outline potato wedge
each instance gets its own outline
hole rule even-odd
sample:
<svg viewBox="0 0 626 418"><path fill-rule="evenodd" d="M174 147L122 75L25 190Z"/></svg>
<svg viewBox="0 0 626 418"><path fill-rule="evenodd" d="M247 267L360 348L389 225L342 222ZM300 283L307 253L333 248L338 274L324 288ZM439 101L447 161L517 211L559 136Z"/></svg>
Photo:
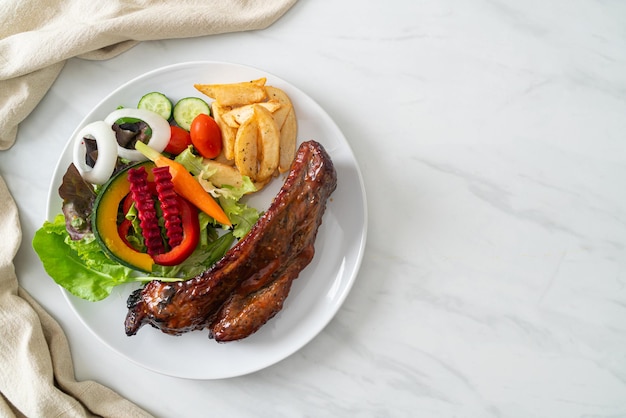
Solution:
<svg viewBox="0 0 626 418"><path fill-rule="evenodd" d="M265 78L246 82L223 84L193 84L197 90L211 98L215 99L221 106L233 106L237 105L261 102L267 98L267 93L265 89Z"/></svg>
<svg viewBox="0 0 626 418"><path fill-rule="evenodd" d="M254 117L258 122L258 143L259 149L258 153L259 165L256 181L263 181L271 177L279 166L280 144L280 131L270 111L264 107L259 105L254 105Z"/></svg>
<svg viewBox="0 0 626 418"><path fill-rule="evenodd" d="M226 112L222 115L223 120L231 127L237 128L246 120L253 115L254 110L253 106L256 104L249 104L247 105L235 107L230 110ZM266 108L271 112L274 112L280 108L281 104L276 100L268 100L270 101L257 103L257 104Z"/></svg>
<svg viewBox="0 0 626 418"><path fill-rule="evenodd" d="M211 104L212 115L221 130L223 147L222 153L226 160L234 160L234 146L237 129L232 127L225 123L222 116L229 109L219 105L215 100Z"/></svg>
<svg viewBox="0 0 626 418"><path fill-rule="evenodd" d="M213 161L230 166L234 166L235 162L234 161L234 157L230 160L226 159L223 149L222 151L217 157L213 159Z"/></svg>
<svg viewBox="0 0 626 418"><path fill-rule="evenodd" d="M293 106L287 115L283 124L280 130L280 153L278 170L281 174L289 170L295 156L296 149L297 127L297 122L295 112Z"/></svg>
<svg viewBox="0 0 626 418"><path fill-rule="evenodd" d="M265 77L261 77L261 78L249 81L251 82L249 83L255 84L261 86L265 86L267 80Z"/></svg>
<svg viewBox="0 0 626 418"><path fill-rule="evenodd" d="M225 184L233 187L239 187L243 184L242 175L236 167L218 162L214 160L206 159L203 162L210 172L214 172L208 179L215 187L223 187Z"/></svg>
<svg viewBox="0 0 626 418"><path fill-rule="evenodd" d="M268 184L269 184L272 178L272 177L260 182L253 182L257 192L261 190Z"/></svg>
<svg viewBox="0 0 626 418"><path fill-rule="evenodd" d="M258 162L257 158L259 125L256 117L251 117L242 124L237 131L234 147L235 164L241 175L249 176L252 181L256 181L258 176Z"/></svg>
<svg viewBox="0 0 626 418"><path fill-rule="evenodd" d="M293 107L291 101L287 94L281 89L273 86L266 86L265 88L270 101L274 100L279 102L282 106L274 112L273 115L279 127L283 127L282 126L289 111Z"/></svg>

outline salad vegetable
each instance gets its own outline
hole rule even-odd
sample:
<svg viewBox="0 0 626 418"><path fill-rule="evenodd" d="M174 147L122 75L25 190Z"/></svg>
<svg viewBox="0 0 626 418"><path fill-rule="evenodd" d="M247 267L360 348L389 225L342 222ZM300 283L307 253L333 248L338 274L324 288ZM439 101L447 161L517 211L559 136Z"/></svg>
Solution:
<svg viewBox="0 0 626 418"><path fill-rule="evenodd" d="M168 167L159 167L152 170L155 180L157 196L163 215L164 225L169 246L172 247L178 246L182 241L184 231L181 216L181 203L174 189ZM196 219L198 214L194 214Z"/></svg>
<svg viewBox="0 0 626 418"><path fill-rule="evenodd" d="M181 196L188 200L205 213L224 225L231 226L231 222L217 202L204 190L200 184L181 164L174 160L169 159L145 144L138 142L135 148L152 161L159 167L165 166L169 167L175 189Z"/></svg>
<svg viewBox="0 0 626 418"><path fill-rule="evenodd" d="M137 216L139 220L139 227L147 253L152 257L165 251L165 246L161 237L161 232L158 220L157 210L152 197L152 193L149 189L148 182L148 174L143 166L136 168L132 168L128 170L128 180L131 197L134 202L137 212Z"/></svg>
<svg viewBox="0 0 626 418"><path fill-rule="evenodd" d="M154 261L147 253L142 252L127 244L126 234L120 236L117 224L118 220L118 211L120 204L130 192L130 184L127 173L130 167L117 173L100 191L93 205L93 212L85 214L91 221L94 237L101 248L112 260L131 268L149 273L152 269ZM152 162L140 164L153 166ZM76 200L80 201L80 195Z"/></svg>
<svg viewBox="0 0 626 418"><path fill-rule="evenodd" d="M73 160L76 167L85 180L98 185L104 184L110 177L115 168L117 157L117 148L118 146L114 132L109 124L103 121L96 121L86 126L78 132L74 141L73 154ZM95 164L90 168L87 164L87 157L90 153L87 152L87 142L83 139L87 136L92 136L96 144L98 152L98 158L94 160Z"/></svg>
<svg viewBox="0 0 626 418"><path fill-rule="evenodd" d="M139 101L137 107L139 109L143 109L151 111L156 113L160 115L163 119L168 120L172 117L173 104L167 96L162 93L158 92L151 92L144 95Z"/></svg>
<svg viewBox="0 0 626 418"><path fill-rule="evenodd" d="M160 152L164 150L168 143L170 138L170 126L167 120L156 113L145 109L121 108L110 113L104 120L111 128L118 120L126 118L132 118L144 121L151 129L151 136L147 144L152 148ZM132 161L142 161L146 159L141 153L133 149L130 149L118 144L117 151L119 157Z"/></svg>
<svg viewBox="0 0 626 418"><path fill-rule="evenodd" d="M167 153L171 155L177 155L184 151L188 147L192 145L190 135L190 133L182 128L172 125L170 128L171 131L169 143L164 150Z"/></svg>
<svg viewBox="0 0 626 418"><path fill-rule="evenodd" d="M177 125L186 130L189 131L191 127L191 124L196 117L200 114L210 115L211 113L210 106L202 99L195 97L187 97L178 101L174 107L173 112L173 118Z"/></svg>
<svg viewBox="0 0 626 418"><path fill-rule="evenodd" d="M219 126L211 116L202 113L195 117L190 127L190 138L193 145L201 156L211 159L216 157L222 152L222 135Z"/></svg>
<svg viewBox="0 0 626 418"><path fill-rule="evenodd" d="M236 168L206 158L191 142L191 135L182 127L170 124L165 118L168 98L157 93L144 95L140 101L142 109L120 108L112 112L102 121L94 122L81 129L74 140L73 160L63 178L59 193L63 201L62 214L44 223L34 236L33 245L49 275L59 284L78 297L92 301L100 300L108 296L114 287L126 283L152 280L175 281L186 280L206 270L225 254L236 239L242 238L258 220L260 213L240 201L242 197L257 190L250 178L241 175ZM185 99L189 105L184 115L202 108L201 103ZM185 110L185 103L178 111Z"/></svg>
<svg viewBox="0 0 626 418"><path fill-rule="evenodd" d="M110 259L104 254L100 246L91 234L77 241L70 239L65 227L65 221L63 215L59 215L51 222L46 221L43 226L35 234L33 241L33 246L40 258L47 273L60 285L66 288L74 295L87 300L96 301L106 298L115 286L135 281L132 277L133 270Z"/></svg>
<svg viewBox="0 0 626 418"><path fill-rule="evenodd" d="M153 256L154 261L159 265L168 266L175 266L185 261L194 251L200 239L200 228L197 210L184 199L179 199L181 227L181 234L180 241L176 245L172 244L172 240L170 240L170 250Z"/></svg>

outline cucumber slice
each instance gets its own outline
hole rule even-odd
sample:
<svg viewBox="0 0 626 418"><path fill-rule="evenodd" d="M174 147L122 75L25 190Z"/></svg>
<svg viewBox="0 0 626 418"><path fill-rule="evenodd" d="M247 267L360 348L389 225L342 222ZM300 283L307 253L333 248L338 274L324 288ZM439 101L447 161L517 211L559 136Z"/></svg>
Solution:
<svg viewBox="0 0 626 418"><path fill-rule="evenodd" d="M211 116L211 114L209 105L202 99L194 97L187 97L178 101L174 107L173 113L173 117L178 126L188 131L189 131L192 122L197 115L203 113Z"/></svg>
<svg viewBox="0 0 626 418"><path fill-rule="evenodd" d="M140 100L137 106L138 109L142 109L149 110L158 114L168 121L172 115L173 106L171 101L163 94L159 92L152 92L144 95Z"/></svg>

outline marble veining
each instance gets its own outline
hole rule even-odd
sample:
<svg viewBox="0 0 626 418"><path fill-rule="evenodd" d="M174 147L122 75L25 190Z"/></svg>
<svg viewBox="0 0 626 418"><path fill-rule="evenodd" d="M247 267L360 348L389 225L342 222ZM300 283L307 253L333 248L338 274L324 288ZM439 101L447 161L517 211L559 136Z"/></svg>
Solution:
<svg viewBox="0 0 626 418"><path fill-rule="evenodd" d="M282 19L266 30L201 38L145 42L118 57L104 62L71 59L42 103L21 126L16 146L0 155L0 171L18 203L25 238L15 263L22 284L65 328L73 352L77 378L98 380L160 417L200 417L210 413L235 417L353 416L374 417L626 417L626 143L626 3L617 1L531 1L483 0L471 2L440 1L299 2ZM88 333L42 270L29 244L44 217L48 183L59 153L76 125L99 100L124 82L151 69L173 63L207 59L252 65L278 75L306 92L328 112L345 135L362 170L368 201L368 240L359 276L339 313L313 341L280 363L250 375L215 381L194 381L158 375L126 361ZM38 149L37 165L24 171L24 162L32 158L33 149Z"/></svg>

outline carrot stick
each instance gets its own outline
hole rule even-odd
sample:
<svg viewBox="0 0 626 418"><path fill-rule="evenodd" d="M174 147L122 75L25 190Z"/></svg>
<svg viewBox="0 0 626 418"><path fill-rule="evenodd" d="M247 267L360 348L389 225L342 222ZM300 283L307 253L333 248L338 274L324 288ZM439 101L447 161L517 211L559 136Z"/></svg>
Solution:
<svg viewBox="0 0 626 418"><path fill-rule="evenodd" d="M219 204L209 195L195 178L179 163L164 156L160 153L140 141L137 141L135 148L158 166L165 166L169 167L170 172L174 186L176 192L211 217L220 223L228 226L232 225L230 221Z"/></svg>

